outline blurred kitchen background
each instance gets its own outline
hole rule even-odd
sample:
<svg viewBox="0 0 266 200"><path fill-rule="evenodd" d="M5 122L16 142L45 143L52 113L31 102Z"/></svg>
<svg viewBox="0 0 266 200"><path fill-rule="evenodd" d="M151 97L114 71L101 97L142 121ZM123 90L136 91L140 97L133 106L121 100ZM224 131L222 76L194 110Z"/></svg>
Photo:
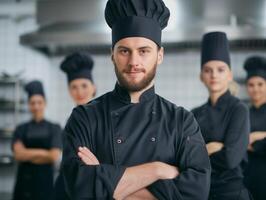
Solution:
<svg viewBox="0 0 266 200"><path fill-rule="evenodd" d="M18 123L28 120L27 101L23 89L23 84L34 79L39 79L44 83L48 104L46 114L47 118L55 122L59 122L63 127L74 105L68 94L66 76L60 71L59 66L64 56L76 50L87 50L92 53L95 60L95 67L93 73L97 89L97 97L113 89L116 80L110 57L110 46L111 38L110 31L105 23L103 14L106 0L0 0L0 200L9 200L13 189L16 165L13 160L10 144L13 130ZM246 92L244 86L245 73L242 68L244 60L249 56L255 54L265 56L266 44L266 0L165 0L166 5L170 8L171 14L169 25L165 30L163 37L165 52L164 62L158 69L156 87L157 93L175 103L189 109L201 104L207 99L207 92L199 80L200 61L199 42L204 32L211 31L225 31L230 39L232 67L236 81L239 87L237 95L246 102Z"/></svg>

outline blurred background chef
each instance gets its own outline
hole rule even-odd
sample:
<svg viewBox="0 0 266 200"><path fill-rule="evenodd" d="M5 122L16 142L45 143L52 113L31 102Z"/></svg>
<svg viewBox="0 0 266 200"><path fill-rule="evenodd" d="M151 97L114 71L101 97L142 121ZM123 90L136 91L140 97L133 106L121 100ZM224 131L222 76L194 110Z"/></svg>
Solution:
<svg viewBox="0 0 266 200"><path fill-rule="evenodd" d="M245 179L246 184L253 196L254 200L266 200L266 135L266 61L265 57L259 56L252 56L246 59L244 64L244 68L247 72L246 81L246 86L248 94L250 98L251 105L250 106L250 115L251 131L249 137L249 146L248 151L249 159L248 166L246 170Z"/></svg>
<svg viewBox="0 0 266 200"><path fill-rule="evenodd" d="M53 177L54 173L53 169L53 165L59 158L61 150L61 129L59 125L46 120L44 115L46 104L45 94L41 81L33 81L28 83L25 88L28 94L28 101L29 109L32 115L32 119L28 122L19 125L15 131L12 146L14 152L14 156L17 162L19 162L13 198L15 200L48 200L52 199L53 185Z"/></svg>
<svg viewBox="0 0 266 200"><path fill-rule="evenodd" d="M80 105L85 104L92 100L95 95L96 91L96 87L93 81L92 70L94 65L94 61L89 53L84 51L80 51L82 52L77 52L69 55L63 60L60 66L61 70L66 73L67 77L69 94L77 106ZM65 185L63 175L60 169L59 175L55 183L55 200L67 200L68 197L65 191Z"/></svg>

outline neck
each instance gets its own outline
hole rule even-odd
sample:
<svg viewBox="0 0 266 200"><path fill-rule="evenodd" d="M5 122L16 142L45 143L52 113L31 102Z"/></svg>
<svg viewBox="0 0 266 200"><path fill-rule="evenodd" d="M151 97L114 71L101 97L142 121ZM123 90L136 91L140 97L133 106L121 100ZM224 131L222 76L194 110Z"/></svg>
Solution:
<svg viewBox="0 0 266 200"><path fill-rule="evenodd" d="M228 89L227 88L221 91L215 92L211 92L210 95L211 104L213 105L217 105L216 104L218 100Z"/></svg>
<svg viewBox="0 0 266 200"><path fill-rule="evenodd" d="M154 81L152 81L148 86L140 91L134 92L129 92L130 97L131 99L131 103L139 103L140 99L140 97L145 91L149 89L154 85Z"/></svg>
<svg viewBox="0 0 266 200"><path fill-rule="evenodd" d="M258 108L264 104L266 103L266 98L262 98L264 99L257 100L252 102L252 103L254 106L254 107Z"/></svg>
<svg viewBox="0 0 266 200"><path fill-rule="evenodd" d="M44 116L34 116L34 118L33 118L35 122L39 122L43 120L44 118Z"/></svg>

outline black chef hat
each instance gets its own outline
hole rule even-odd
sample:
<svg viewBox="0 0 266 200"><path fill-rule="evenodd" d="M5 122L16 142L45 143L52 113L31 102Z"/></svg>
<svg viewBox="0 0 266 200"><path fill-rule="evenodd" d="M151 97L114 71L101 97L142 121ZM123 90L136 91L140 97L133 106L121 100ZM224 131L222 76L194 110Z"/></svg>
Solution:
<svg viewBox="0 0 266 200"><path fill-rule="evenodd" d="M229 45L228 40L226 34L223 32L208 32L210 33L206 33L203 37L201 47L201 68L207 62L213 60L217 60L225 62L230 68L230 64Z"/></svg>
<svg viewBox="0 0 266 200"><path fill-rule="evenodd" d="M26 83L25 89L28 94L28 95L29 100L31 96L36 95L42 95L45 99L45 95L42 83L40 81L36 80L32 81L27 84Z"/></svg>
<svg viewBox="0 0 266 200"><path fill-rule="evenodd" d="M247 58L244 64L244 69L246 70L247 74L247 79L248 79L254 76L259 76L265 79L266 79L266 59L264 57L258 56L253 56L248 58Z"/></svg>
<svg viewBox="0 0 266 200"><path fill-rule="evenodd" d="M131 37L144 37L154 41L157 45L161 46L161 32L167 25L170 14L169 9L167 8L162 0L108 0L105 10L105 18L107 23L112 30L112 47L120 40L124 38Z"/></svg>
<svg viewBox="0 0 266 200"><path fill-rule="evenodd" d="M70 83L72 80L80 78L83 78L91 80L93 83L92 71L94 63L94 62L91 56L86 52L76 52L66 57L61 64L60 68L63 71L67 74L68 82Z"/></svg>

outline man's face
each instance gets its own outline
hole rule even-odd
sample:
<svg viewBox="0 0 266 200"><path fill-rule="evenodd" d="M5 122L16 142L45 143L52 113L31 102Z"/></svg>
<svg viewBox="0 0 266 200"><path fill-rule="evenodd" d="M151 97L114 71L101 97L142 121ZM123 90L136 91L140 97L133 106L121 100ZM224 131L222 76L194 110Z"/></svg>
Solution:
<svg viewBox="0 0 266 200"><path fill-rule="evenodd" d="M141 37L131 37L122 39L116 43L112 52L112 60L115 67L115 71L119 84L125 88L129 91L133 92L140 91L146 88L152 84L156 73L157 64L158 66L162 62L163 58L163 48L158 49L157 45L152 41L148 39Z"/></svg>

